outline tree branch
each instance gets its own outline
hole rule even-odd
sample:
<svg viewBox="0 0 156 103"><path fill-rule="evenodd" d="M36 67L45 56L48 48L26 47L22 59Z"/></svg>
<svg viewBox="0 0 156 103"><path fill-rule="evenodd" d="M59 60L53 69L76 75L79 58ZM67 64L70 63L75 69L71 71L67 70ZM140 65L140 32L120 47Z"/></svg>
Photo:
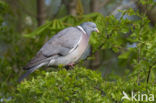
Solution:
<svg viewBox="0 0 156 103"><path fill-rule="evenodd" d="M43 0L37 0L37 16L38 26L39 26L43 24L44 24L45 12L45 8L44 7L45 1Z"/></svg>

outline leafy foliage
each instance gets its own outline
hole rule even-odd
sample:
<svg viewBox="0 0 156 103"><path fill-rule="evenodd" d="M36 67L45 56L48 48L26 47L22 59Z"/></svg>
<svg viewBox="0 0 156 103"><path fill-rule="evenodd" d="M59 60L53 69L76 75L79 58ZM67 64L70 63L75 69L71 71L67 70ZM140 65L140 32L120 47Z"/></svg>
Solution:
<svg viewBox="0 0 156 103"><path fill-rule="evenodd" d="M9 102L64 102L88 102L99 103L103 102L110 103L116 102L131 103L131 101L125 100L121 102L121 97L123 96L122 91L125 91L130 96L132 91L136 92L140 91L140 93L151 93L156 95L155 86L156 73L155 69L156 65L155 58L156 60L156 30L155 26L150 26L150 21L145 14L138 11L131 9L129 9L124 11L120 11L122 15L120 19L116 19L113 15L105 17L98 13L92 13L92 14L77 16L79 17L68 16L58 19L52 21L48 21L42 26L38 28L33 32L29 33L28 30L26 34L13 37L11 37L15 39L11 45L12 48L8 48L3 58L0 58L0 67L6 69L0 69L0 82L1 80L0 97L4 98L13 97ZM34 73L29 77L37 77L33 75L38 74L37 78L26 81L21 84L17 85L16 81L19 75L21 75L22 70L21 69L24 64L33 56L42 45L45 42L51 37L58 32L63 29L70 26L75 26L86 21L92 21L96 23L100 31L100 34L93 33L90 39L90 43L92 46L92 51L91 56L87 59L89 60L95 57L94 53L97 51L101 51L101 61L100 70L106 70L112 68L118 72L123 72L118 75L112 71L112 73L106 75L102 73L102 76L94 71L86 69L80 64L77 67L70 71L66 71L65 69L49 72L43 71L39 71ZM109 64L110 68L105 65L109 59L114 56L115 57L114 61ZM143 5L151 3L152 2L144 2L144 0L140 0ZM137 18L133 20L128 17L135 16ZM8 34L13 33L13 31L6 31ZM0 35L4 33L0 31ZM4 5L3 7L8 8Z"/></svg>
<svg viewBox="0 0 156 103"><path fill-rule="evenodd" d="M56 72L43 72L36 78L34 78L30 81L26 81L17 86L17 90L13 95L13 99L8 102L15 103L26 103L33 102L38 103L42 102L61 103L67 102L80 103L84 102L85 103L104 103L102 102L111 103L116 101L121 101L122 93L122 91L126 91L130 96L132 90L137 93L138 90L142 93L151 93L156 94L156 92L153 87L147 84L148 85L141 83L138 87L138 85L133 79L129 79L127 82L123 81L123 79L119 79L115 82L107 82L103 80L100 74L88 69L79 67L77 67L72 70L68 71L65 69L61 69L60 71ZM122 102L125 103L130 103L130 101L126 100ZM145 101L142 102L146 102L146 99Z"/></svg>
<svg viewBox="0 0 156 103"><path fill-rule="evenodd" d="M27 100L26 102L62 102L60 103L67 102L86 102L95 103L104 101L104 99L102 95L100 90L96 89L97 88L101 89L101 85L102 81L101 75L97 74L93 71L84 69L85 68L78 68L78 67L73 70L69 71L63 69L57 72L46 73L42 73L42 77L41 75L36 78L38 79L32 79L32 81L26 81L20 85L18 87L18 92L14 98L14 102L18 103L25 102L25 100Z"/></svg>

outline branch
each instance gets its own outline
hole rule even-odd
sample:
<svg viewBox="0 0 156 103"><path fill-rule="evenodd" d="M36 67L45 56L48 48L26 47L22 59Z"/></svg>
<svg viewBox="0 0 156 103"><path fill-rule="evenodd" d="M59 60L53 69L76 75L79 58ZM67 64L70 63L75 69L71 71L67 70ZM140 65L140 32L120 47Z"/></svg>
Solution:
<svg viewBox="0 0 156 103"><path fill-rule="evenodd" d="M150 74L153 66L156 64L156 62L153 62L155 63L151 66L149 66L149 69L146 82L147 82L148 85L149 82Z"/></svg>
<svg viewBox="0 0 156 103"><path fill-rule="evenodd" d="M147 77L147 82L146 80L147 84L148 84L151 71L152 67L150 65Z"/></svg>
<svg viewBox="0 0 156 103"><path fill-rule="evenodd" d="M37 0L36 4L37 6L37 19L36 17L38 24L39 27L40 25L44 24L45 14L46 16L45 11L45 10L44 6L45 8L44 3L46 1L42 0Z"/></svg>

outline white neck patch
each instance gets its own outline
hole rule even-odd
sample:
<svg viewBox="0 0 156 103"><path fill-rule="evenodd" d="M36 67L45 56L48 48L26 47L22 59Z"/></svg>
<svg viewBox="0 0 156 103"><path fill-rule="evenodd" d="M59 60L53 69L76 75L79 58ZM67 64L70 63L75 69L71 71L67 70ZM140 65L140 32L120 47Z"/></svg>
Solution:
<svg viewBox="0 0 156 103"><path fill-rule="evenodd" d="M83 33L87 34L83 28L81 26L77 26Z"/></svg>

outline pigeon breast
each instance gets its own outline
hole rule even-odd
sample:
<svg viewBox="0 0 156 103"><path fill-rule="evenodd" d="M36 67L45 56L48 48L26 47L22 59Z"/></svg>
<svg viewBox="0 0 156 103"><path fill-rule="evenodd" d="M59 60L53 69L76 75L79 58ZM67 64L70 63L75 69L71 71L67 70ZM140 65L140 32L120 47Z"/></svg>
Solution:
<svg viewBox="0 0 156 103"><path fill-rule="evenodd" d="M53 64L57 65L61 65L59 64L65 65L72 64L79 60L82 55L85 51L88 46L88 43L89 39L88 35L84 33L84 32L80 30L81 32L81 36L77 46L74 48L73 49L75 50L71 50L71 51L68 55L60 57L55 59L55 63L52 64L55 65Z"/></svg>

